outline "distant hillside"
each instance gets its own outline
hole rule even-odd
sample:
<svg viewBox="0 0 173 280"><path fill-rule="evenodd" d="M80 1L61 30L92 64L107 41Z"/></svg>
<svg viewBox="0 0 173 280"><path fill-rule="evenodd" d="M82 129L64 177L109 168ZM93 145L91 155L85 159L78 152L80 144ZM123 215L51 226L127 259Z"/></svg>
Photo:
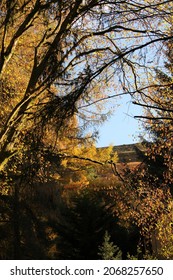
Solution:
<svg viewBox="0 0 173 280"><path fill-rule="evenodd" d="M133 144L127 144L115 146L113 147L113 151L118 153L118 163L125 163L130 164L135 163L139 163L143 161L145 157L145 149L141 143L137 143ZM97 149L101 149L103 148L99 148Z"/></svg>
<svg viewBox="0 0 173 280"><path fill-rule="evenodd" d="M141 143L136 143L134 144L128 144L116 146L113 147L113 149L116 153L117 151L118 157L118 163L124 163L141 162L145 157L145 149L142 145Z"/></svg>

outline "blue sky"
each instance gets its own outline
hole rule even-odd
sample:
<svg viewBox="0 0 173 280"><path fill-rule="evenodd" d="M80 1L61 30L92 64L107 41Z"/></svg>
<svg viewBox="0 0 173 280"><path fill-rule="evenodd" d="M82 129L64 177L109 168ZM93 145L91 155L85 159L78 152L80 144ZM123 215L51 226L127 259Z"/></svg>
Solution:
<svg viewBox="0 0 173 280"><path fill-rule="evenodd" d="M138 106L132 104L129 97L126 96L117 102L121 105L115 110L115 111L113 115L101 126L100 125L99 134L99 138L96 145L99 147L107 146L111 144L114 145L129 144L138 142L139 140L138 136L141 132L141 124L138 120L133 118L134 115L141 115L142 113L142 109Z"/></svg>

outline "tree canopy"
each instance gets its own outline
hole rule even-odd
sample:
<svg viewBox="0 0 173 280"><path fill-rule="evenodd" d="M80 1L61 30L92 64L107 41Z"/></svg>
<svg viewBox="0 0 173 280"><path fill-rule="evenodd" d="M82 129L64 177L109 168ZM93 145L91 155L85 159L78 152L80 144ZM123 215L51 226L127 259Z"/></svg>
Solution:
<svg viewBox="0 0 173 280"><path fill-rule="evenodd" d="M0 7L1 19L1 29L0 38L1 42L0 57L0 71L2 95L8 103L6 108L2 110L1 118L3 124L0 135L1 151L0 161L2 170L12 156L20 151L23 146L19 144L30 129L36 129L43 135L46 129L53 127L57 132L71 116L76 115L79 120L79 126L85 126L92 121L96 121L95 107L101 106L99 101L109 99L109 93L106 89L108 85L117 90L115 96L138 90L140 80L139 73L147 69L146 54L148 47L153 46L159 51L162 42L173 37L164 29L164 25L170 25L170 13L173 1L155 1L151 4L146 1L104 1L88 0L57 1L53 0L47 1L42 0L28 1L7 1L3 0Z"/></svg>

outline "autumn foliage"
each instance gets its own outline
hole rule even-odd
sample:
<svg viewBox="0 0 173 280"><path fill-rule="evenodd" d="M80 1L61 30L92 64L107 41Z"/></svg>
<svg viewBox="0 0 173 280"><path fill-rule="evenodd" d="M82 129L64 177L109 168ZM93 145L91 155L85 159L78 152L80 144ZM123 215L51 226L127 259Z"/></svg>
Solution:
<svg viewBox="0 0 173 280"><path fill-rule="evenodd" d="M11 1L4 0L0 2L0 217L0 259L99 259L99 248L103 244L101 251L103 256L107 246L114 251L118 248L119 256L125 259L129 256L135 256L140 246L142 259L149 253L150 257L171 259L173 255L172 244L173 237L172 228L172 173L173 169L172 152L172 130L173 126L172 105L172 16L170 12L173 6L172 1L163 1L155 0L152 4L147 1L71 0L15 0ZM145 158L144 162L131 168L125 165L118 165L118 155L114 151L113 146L97 148L98 127L114 112L122 95L129 95L135 104L145 109L144 115L135 116L144 120L144 129L152 135L151 141L144 141ZM158 63L158 54L164 60ZM111 132L118 135L116 127Z"/></svg>

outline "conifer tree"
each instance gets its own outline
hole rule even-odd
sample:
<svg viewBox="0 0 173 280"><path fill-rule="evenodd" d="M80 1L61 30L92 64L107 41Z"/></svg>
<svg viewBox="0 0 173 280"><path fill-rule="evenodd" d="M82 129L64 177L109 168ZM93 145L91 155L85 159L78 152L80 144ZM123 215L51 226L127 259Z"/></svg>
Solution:
<svg viewBox="0 0 173 280"><path fill-rule="evenodd" d="M122 259L122 253L119 248L119 247L113 244L114 243L110 241L110 234L109 236L108 231L106 231L104 236L104 240L101 246L99 246L99 251L98 255L102 258L100 259L107 260L118 260Z"/></svg>

